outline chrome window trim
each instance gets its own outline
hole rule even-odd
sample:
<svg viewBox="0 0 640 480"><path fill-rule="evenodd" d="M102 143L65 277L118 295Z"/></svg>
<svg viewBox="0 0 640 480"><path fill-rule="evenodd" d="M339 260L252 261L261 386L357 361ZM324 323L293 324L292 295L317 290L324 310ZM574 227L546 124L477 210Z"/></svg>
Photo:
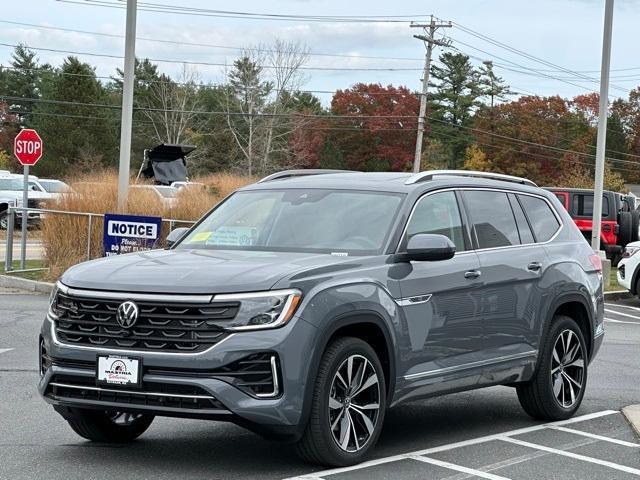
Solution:
<svg viewBox="0 0 640 480"><path fill-rule="evenodd" d="M234 336L236 334L232 333L223 339L202 352L195 352L191 353L185 352L167 352L127 349L112 349L100 347L94 347L82 345L78 345L61 342L57 337L55 330L54 318L52 318L49 313L47 316L51 324L51 334L52 340L55 346L58 347L100 352L106 355L109 354L133 354L146 356L147 355L172 356L185 356L190 357L207 354L208 353Z"/></svg>
<svg viewBox="0 0 640 480"><path fill-rule="evenodd" d="M476 249L472 248L460 252L456 252L454 257L469 252L482 252L543 245L550 243L558 236L564 227L564 222L549 200L542 195L528 192L524 192L516 189L507 189L487 187L451 187L440 189L427 192L419 197L414 204L402 232L394 253L400 253L400 247L408 229L408 226L412 218L414 212L419 203L425 198L433 194L450 191L485 191L500 192L508 194L525 195L544 200L550 208L552 212L559 224L558 229L550 239L544 242L538 242L497 247L481 248Z"/></svg>
<svg viewBox="0 0 640 480"><path fill-rule="evenodd" d="M539 350L531 350L531 351L515 354L497 357L490 359L467 363L461 365L449 367L406 375L402 376L406 380L411 380L446 374L450 373L454 373L476 367L479 367L502 363L513 360L523 359L537 356Z"/></svg>

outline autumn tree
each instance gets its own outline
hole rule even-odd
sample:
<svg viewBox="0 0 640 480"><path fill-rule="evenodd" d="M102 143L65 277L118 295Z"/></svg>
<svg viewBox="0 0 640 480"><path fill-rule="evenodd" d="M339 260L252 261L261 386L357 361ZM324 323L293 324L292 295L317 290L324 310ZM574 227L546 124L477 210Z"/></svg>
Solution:
<svg viewBox="0 0 640 480"><path fill-rule="evenodd" d="M359 83L349 89L336 91L331 103L331 114L348 117L335 119L331 124L335 129L331 135L333 142L342 153L349 167L358 170L381 170L406 171L411 168L414 156L419 101L417 96L405 87L383 86L379 84L365 84Z"/></svg>
<svg viewBox="0 0 640 480"><path fill-rule="evenodd" d="M465 160L463 168L466 170L483 171L489 172L493 170L493 166L482 149L476 144L472 144L466 149L465 156Z"/></svg>

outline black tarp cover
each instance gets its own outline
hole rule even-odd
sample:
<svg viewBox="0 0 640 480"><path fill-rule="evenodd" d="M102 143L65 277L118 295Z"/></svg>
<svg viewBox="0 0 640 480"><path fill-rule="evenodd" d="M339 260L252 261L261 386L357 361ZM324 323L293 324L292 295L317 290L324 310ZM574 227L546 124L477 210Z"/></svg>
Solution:
<svg viewBox="0 0 640 480"><path fill-rule="evenodd" d="M159 184L167 185L177 181L186 181L188 176L186 161L186 156L197 148L190 145L161 144L147 151L147 164L142 172L145 178L154 180Z"/></svg>

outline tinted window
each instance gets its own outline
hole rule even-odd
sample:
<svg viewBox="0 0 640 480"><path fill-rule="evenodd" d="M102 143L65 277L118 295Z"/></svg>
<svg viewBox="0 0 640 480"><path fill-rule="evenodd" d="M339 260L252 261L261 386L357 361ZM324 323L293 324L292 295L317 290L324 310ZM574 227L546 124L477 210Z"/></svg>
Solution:
<svg viewBox="0 0 640 480"><path fill-rule="evenodd" d="M509 200L511 204L516 221L520 238L520 242L523 244L529 244L535 242L531 229L520 204L514 195L509 194Z"/></svg>
<svg viewBox="0 0 640 480"><path fill-rule="evenodd" d="M519 199L527 215L537 241L542 242L548 241L555 233L558 229L560 225L556 217L547 202L539 198L526 195L518 195Z"/></svg>
<svg viewBox="0 0 640 480"><path fill-rule="evenodd" d="M490 248L520 244L519 237L513 213L506 194L501 192L485 191L464 191L465 203L475 230L480 248Z"/></svg>
<svg viewBox="0 0 640 480"><path fill-rule="evenodd" d="M416 234L440 234L448 237L456 245L456 251L461 251L465 250L463 230L461 218L455 194L454 192L449 191L440 193L429 195L419 200L413 212L407 228L407 239Z"/></svg>
<svg viewBox="0 0 640 480"><path fill-rule="evenodd" d="M594 197L593 195L575 194L573 197L573 209L574 215L579 216L586 216L593 217L593 205ZM609 216L609 202L607 197L603 195L602 213L602 217L606 217Z"/></svg>

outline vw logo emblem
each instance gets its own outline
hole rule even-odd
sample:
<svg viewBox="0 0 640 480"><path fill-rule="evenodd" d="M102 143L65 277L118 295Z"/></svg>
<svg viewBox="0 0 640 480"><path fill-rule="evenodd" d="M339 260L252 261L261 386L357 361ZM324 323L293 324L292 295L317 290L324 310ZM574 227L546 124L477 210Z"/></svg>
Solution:
<svg viewBox="0 0 640 480"><path fill-rule="evenodd" d="M125 328L129 328L133 326L136 322L139 315L139 311L138 307L133 301L127 301L121 304L120 304L117 310L116 317L117 322L121 327Z"/></svg>

